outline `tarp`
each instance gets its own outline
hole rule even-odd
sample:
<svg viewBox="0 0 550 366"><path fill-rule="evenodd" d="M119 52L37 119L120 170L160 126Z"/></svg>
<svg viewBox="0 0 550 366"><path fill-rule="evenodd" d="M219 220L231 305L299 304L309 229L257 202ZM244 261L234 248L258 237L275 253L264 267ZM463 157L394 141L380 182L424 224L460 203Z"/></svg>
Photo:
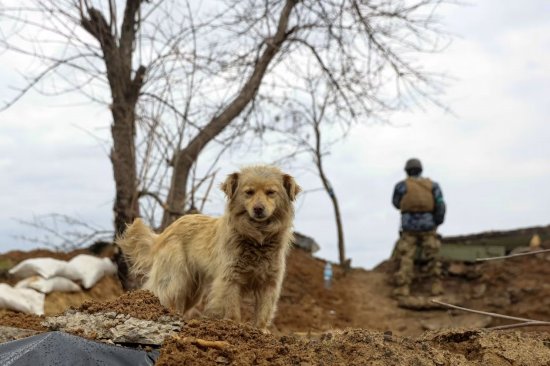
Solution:
<svg viewBox="0 0 550 366"><path fill-rule="evenodd" d="M59 366L92 365L149 366L154 364L158 356L158 351L148 352L96 342L62 332L49 332L22 339L0 344L0 366Z"/></svg>

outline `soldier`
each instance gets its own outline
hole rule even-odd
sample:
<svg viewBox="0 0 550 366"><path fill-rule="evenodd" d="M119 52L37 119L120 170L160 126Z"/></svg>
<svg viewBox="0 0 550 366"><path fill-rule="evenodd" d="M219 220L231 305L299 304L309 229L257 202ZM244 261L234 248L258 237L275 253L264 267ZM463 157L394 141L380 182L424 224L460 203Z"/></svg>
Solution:
<svg viewBox="0 0 550 366"><path fill-rule="evenodd" d="M439 258L440 242L437 237L436 232L437 226L443 223L446 209L441 190L438 184L427 178L421 177L422 167L420 160L413 158L406 162L405 169L407 176L406 180L397 183L394 190L392 201L393 205L401 211L401 235L397 242L395 253L400 267L394 275L395 287L393 293L394 297L409 296L410 288L414 275L414 260L418 247L422 252L422 257L427 263L427 270L432 280L431 294L438 295L444 292L441 282L441 265Z"/></svg>

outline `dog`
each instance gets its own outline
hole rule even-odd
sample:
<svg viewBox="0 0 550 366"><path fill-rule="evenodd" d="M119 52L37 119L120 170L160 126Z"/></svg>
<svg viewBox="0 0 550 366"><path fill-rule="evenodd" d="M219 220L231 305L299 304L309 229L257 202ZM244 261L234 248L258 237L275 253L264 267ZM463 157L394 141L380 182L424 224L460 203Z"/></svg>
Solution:
<svg viewBox="0 0 550 366"><path fill-rule="evenodd" d="M224 214L218 218L197 214L183 216L157 235L138 218L134 221L117 241L130 264L134 275L144 277L143 288L152 291L163 305L175 309L184 315L196 305L209 288L204 313L206 317L241 321L241 302L243 295L254 295L254 326L266 331L274 316L285 272L286 258L293 235L294 202L301 189L293 177L272 166L261 165L247 167L229 175L220 187L228 199Z"/></svg>

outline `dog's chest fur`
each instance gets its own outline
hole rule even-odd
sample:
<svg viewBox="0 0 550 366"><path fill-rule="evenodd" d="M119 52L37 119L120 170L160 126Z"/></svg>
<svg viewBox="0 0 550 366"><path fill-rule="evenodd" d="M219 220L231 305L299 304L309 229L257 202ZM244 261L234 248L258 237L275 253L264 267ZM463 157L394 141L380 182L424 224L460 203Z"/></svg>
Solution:
<svg viewBox="0 0 550 366"><path fill-rule="evenodd" d="M284 254L286 243L283 243L280 238L269 239L260 244L251 239L242 238L233 243L235 256L231 268L231 272L234 280L238 282L244 290L252 290L267 286L275 285L278 276L283 269L284 263L280 260Z"/></svg>

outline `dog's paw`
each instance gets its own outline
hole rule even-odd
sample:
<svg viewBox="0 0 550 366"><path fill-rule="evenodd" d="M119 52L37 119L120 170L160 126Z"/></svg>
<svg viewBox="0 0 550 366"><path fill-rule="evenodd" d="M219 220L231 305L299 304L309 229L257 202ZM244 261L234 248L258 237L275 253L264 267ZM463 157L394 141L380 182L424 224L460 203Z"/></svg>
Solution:
<svg viewBox="0 0 550 366"><path fill-rule="evenodd" d="M260 328L260 330L263 334L268 335L272 334L271 333L271 331L269 329L265 328Z"/></svg>

